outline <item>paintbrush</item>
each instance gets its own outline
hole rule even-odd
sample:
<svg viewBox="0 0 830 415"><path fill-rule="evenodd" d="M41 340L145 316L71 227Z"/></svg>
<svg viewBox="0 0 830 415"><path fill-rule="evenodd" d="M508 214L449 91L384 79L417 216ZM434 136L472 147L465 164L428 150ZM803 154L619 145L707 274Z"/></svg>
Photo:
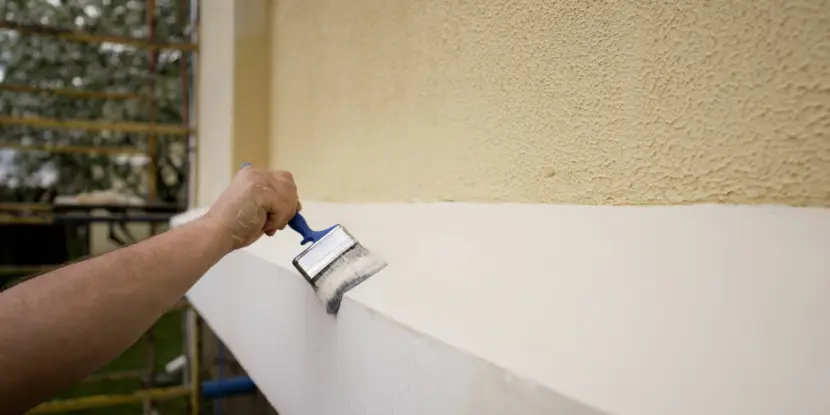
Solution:
<svg viewBox="0 0 830 415"><path fill-rule="evenodd" d="M315 231L311 229L302 215L298 213L287 223L291 228L302 236L301 246L312 241L312 245L307 248L292 261L293 265L311 285L325 306L328 314L336 314L345 293L381 270L387 265L385 261L373 254L356 240L345 228L338 224L322 231ZM252 164L246 162L239 168L241 169Z"/></svg>
<svg viewBox="0 0 830 415"><path fill-rule="evenodd" d="M289 226L303 237L301 244L313 243L293 260L293 265L305 278L310 283L330 314L336 314L345 293L381 270L387 265L385 261L375 255L358 242L344 227L338 224L322 231L315 231L311 229L302 215L298 213L289 221Z"/></svg>

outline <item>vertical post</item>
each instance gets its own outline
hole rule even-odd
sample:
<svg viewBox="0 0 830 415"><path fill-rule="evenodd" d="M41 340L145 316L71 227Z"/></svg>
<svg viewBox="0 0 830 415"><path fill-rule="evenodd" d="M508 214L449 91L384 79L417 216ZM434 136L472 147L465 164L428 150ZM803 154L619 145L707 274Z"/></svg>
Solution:
<svg viewBox="0 0 830 415"><path fill-rule="evenodd" d="M189 190L189 204L188 208L194 208L198 206L198 180L199 170L197 153L199 140L199 133L198 131L188 137L188 160L190 161L188 174ZM189 54L190 71L190 90L191 96L189 101L190 107L190 118L191 128L195 126L198 122L196 119L198 113L199 97L199 79L200 67L199 60L200 54L197 49ZM190 7L189 12L189 21L190 26L189 42L195 43L200 41L200 32L199 1L188 1Z"/></svg>
<svg viewBox="0 0 830 415"><path fill-rule="evenodd" d="M146 372L142 387L150 389L154 388L155 384L156 345L155 338L154 328L152 325L145 334L147 351ZM153 402L150 398L143 400L143 410L145 415L153 415Z"/></svg>
<svg viewBox="0 0 830 415"><path fill-rule="evenodd" d="M149 161L147 165L148 171L148 202L152 203L157 202L158 195L157 194L157 136L153 133L149 133L147 137L147 154ZM149 51L148 85L150 98L148 101L149 119L149 123L156 124L156 95L155 86L157 49L151 48ZM149 27L149 32L148 37L150 41L155 41L155 16L156 0L147 0L146 9L146 21Z"/></svg>
<svg viewBox="0 0 830 415"><path fill-rule="evenodd" d="M157 201L157 136L151 132L148 136L147 151L149 161L147 165L148 171L148 202L153 203ZM148 78L149 94L148 104L149 116L149 123L156 124L156 98L155 89L156 57L157 51L154 47L149 52ZM147 344L147 382L146 387L153 388L155 381L156 347L153 326L146 332ZM146 23L148 27L148 40L155 41L155 16L156 0L147 0L146 7ZM154 411L152 400L146 398L143 402L144 414L151 415ZM155 224L151 224L151 236L156 233Z"/></svg>
<svg viewBox="0 0 830 415"><path fill-rule="evenodd" d="M189 80L190 76L189 69L189 61L191 54L186 51L182 51L179 60L179 65L181 92L181 107L182 125L186 128L190 128L190 85ZM192 152L191 143L192 135L188 135L185 141L186 151L184 164L183 168L185 172L185 180L182 184L185 188L185 202L184 209L188 209L189 205L190 185L191 181L189 176L190 172L191 150ZM184 31L183 35L183 39L187 40L188 15L190 11L190 4L189 0L179 0L179 5L178 18Z"/></svg>
<svg viewBox="0 0 830 415"><path fill-rule="evenodd" d="M201 394L200 387L200 362L201 340L200 319L197 312L192 306L187 309L188 321L188 340L189 346L188 355L189 381L191 390L190 399L190 411L191 415L199 415Z"/></svg>

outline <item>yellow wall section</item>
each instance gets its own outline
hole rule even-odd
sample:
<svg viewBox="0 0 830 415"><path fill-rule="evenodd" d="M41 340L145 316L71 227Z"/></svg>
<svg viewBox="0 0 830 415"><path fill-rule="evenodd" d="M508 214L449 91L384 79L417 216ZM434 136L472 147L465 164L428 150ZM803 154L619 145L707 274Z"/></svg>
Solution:
<svg viewBox="0 0 830 415"><path fill-rule="evenodd" d="M259 166L269 166L270 88L270 57L272 33L269 25L271 0L246 0L234 2L234 31L235 35L233 80L234 84L233 147L231 173L235 175L242 163L249 162Z"/></svg>
<svg viewBox="0 0 830 415"><path fill-rule="evenodd" d="M303 198L330 201L513 201L599 204L754 203L830 206L830 1L820 0L698 1L682 5L659 1L632 2L481 0L280 0L273 9L271 121L271 164L294 171Z"/></svg>

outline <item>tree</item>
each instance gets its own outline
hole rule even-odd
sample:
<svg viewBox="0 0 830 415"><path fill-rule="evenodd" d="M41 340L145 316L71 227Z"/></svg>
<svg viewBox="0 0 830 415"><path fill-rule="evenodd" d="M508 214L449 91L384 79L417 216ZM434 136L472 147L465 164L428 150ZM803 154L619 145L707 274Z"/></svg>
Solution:
<svg viewBox="0 0 830 415"><path fill-rule="evenodd" d="M4 83L49 88L75 88L87 90L138 94L151 97L157 109L156 123L182 124L182 96L179 59L187 59L187 55L173 50L158 51L156 73L149 72L150 54L148 50L113 43L81 43L48 36L24 35L12 30L0 30L0 74ZM6 152L5 157L0 157L0 200L43 201L57 194L76 194L82 192L115 188L144 197L147 193L148 185L141 158L115 155L43 152L35 151ZM7 22L146 39L150 31L146 21L146 1L134 0L0 0L0 18ZM150 122L150 99L82 99L54 94L1 91L0 96L0 115L18 117L33 116L62 119ZM148 139L145 134L98 131L55 130L18 125L0 125L0 144L65 146L132 147L146 148ZM158 136L158 196L160 201L183 204L186 172L186 140L182 137ZM168 42L186 41L187 23L179 18L180 0L156 0L156 39ZM151 78L155 78L155 89L150 90Z"/></svg>

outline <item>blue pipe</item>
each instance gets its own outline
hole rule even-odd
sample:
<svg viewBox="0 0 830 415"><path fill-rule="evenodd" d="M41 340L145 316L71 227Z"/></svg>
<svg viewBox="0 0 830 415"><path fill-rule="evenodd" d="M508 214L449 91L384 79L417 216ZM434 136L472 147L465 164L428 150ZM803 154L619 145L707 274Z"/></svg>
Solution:
<svg viewBox="0 0 830 415"><path fill-rule="evenodd" d="M209 380L201 383L201 393L204 398L217 398L239 394L252 393L256 391L256 385L248 376L241 376L239 377L227 378L219 380Z"/></svg>

